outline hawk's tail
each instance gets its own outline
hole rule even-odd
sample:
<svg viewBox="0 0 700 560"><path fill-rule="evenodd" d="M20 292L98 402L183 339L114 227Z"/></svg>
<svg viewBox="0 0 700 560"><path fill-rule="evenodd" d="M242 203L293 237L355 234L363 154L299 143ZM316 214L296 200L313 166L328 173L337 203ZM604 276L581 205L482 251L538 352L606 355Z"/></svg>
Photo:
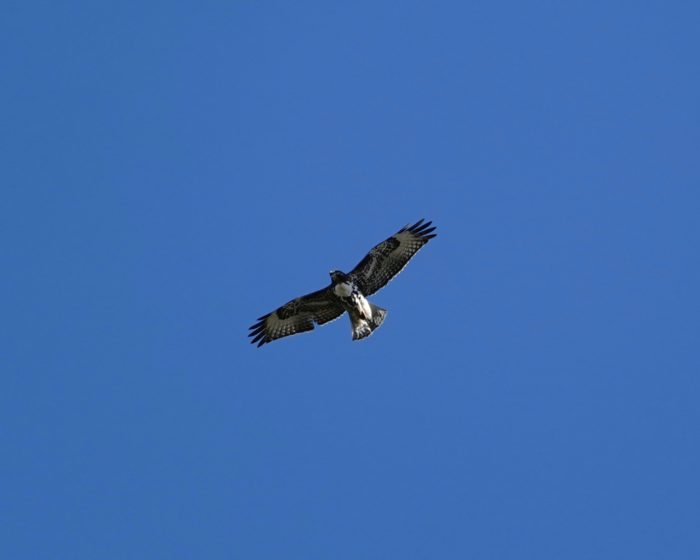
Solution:
<svg viewBox="0 0 700 560"><path fill-rule="evenodd" d="M372 332L382 324L388 312L387 310L368 302L373 316L368 320L357 318L355 321L351 316L352 328L352 336L353 340L357 340L365 338L372 334Z"/></svg>

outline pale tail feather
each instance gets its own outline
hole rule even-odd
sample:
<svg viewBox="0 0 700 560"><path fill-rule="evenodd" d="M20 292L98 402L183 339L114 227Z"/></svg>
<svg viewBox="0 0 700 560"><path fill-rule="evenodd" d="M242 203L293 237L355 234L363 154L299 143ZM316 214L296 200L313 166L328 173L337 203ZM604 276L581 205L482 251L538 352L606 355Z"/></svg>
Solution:
<svg viewBox="0 0 700 560"><path fill-rule="evenodd" d="M376 329L381 325L385 318L388 312L387 310L371 303L370 302L370 306L372 311L372 320L370 321L372 324L372 330Z"/></svg>
<svg viewBox="0 0 700 560"><path fill-rule="evenodd" d="M382 324L388 312L387 310L373 304L369 303L372 312L372 316L370 320L359 319L355 320L351 317L352 331L352 336L353 340L357 340L365 338L371 335L374 330Z"/></svg>

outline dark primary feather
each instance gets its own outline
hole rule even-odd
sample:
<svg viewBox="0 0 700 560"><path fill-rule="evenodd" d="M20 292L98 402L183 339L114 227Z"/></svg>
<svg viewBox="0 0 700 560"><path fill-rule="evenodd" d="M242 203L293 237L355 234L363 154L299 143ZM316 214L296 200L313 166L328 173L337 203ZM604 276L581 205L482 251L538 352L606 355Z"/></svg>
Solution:
<svg viewBox="0 0 700 560"><path fill-rule="evenodd" d="M431 239L437 235L432 233L437 228L431 227L432 221L426 222L422 219L411 226L404 227L395 234L373 248L355 268L349 273L365 296L371 295L383 287L405 267L413 256Z"/></svg>
<svg viewBox="0 0 700 560"><path fill-rule="evenodd" d="M334 298L329 287L292 300L274 311L259 318L257 322L250 327L249 337L253 337L251 343L256 343L259 347L276 339L302 332L313 330L315 324L321 325L339 317L344 311L343 307Z"/></svg>

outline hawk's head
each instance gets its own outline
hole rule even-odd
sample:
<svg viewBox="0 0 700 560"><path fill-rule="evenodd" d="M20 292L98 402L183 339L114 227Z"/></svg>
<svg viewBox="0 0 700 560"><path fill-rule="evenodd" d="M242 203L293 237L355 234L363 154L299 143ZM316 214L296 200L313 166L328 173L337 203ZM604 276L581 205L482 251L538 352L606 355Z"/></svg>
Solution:
<svg viewBox="0 0 700 560"><path fill-rule="evenodd" d="M346 280L348 275L338 270L333 270L328 274L330 274L332 282L334 283L338 283L343 281Z"/></svg>

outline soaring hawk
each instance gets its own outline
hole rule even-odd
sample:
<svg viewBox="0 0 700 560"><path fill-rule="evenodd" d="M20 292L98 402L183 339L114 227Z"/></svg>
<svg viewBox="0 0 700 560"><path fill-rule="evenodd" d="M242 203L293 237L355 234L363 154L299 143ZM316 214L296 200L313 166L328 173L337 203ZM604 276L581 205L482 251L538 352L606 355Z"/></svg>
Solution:
<svg viewBox="0 0 700 560"><path fill-rule="evenodd" d="M421 219L411 227L407 226L373 248L349 274L334 270L330 272L331 284L325 288L293 300L274 311L263 316L250 328L251 342L259 347L276 339L314 329L314 323L322 325L335 319L347 311L351 322L353 341L367 337L381 325L388 311L371 303L365 298L375 293L384 286L405 267L411 258L431 239L437 235L432 233L436 228L430 227L432 222Z"/></svg>

